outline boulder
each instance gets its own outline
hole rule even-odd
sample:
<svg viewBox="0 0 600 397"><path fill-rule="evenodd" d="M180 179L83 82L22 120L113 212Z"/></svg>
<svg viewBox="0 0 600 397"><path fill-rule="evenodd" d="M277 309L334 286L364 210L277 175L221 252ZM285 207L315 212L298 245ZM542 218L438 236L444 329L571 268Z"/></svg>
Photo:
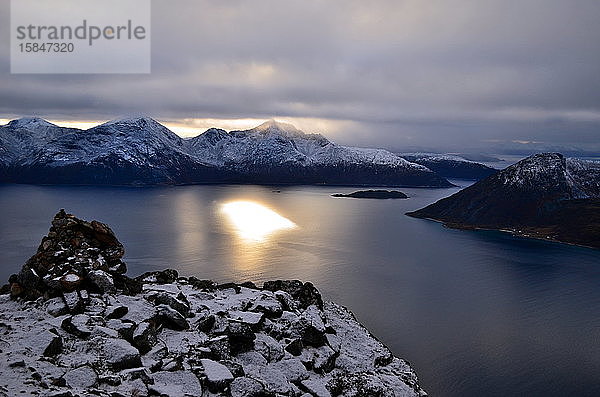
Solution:
<svg viewBox="0 0 600 397"><path fill-rule="evenodd" d="M254 350L258 352L263 355L268 362L277 361L284 357L284 349L278 341L271 337L267 335L262 333L257 333L254 342Z"/></svg>
<svg viewBox="0 0 600 397"><path fill-rule="evenodd" d="M91 282L91 284L97 288L100 292L111 293L115 292L115 286L113 277L107 272L103 270L94 270L90 271L87 275L87 279Z"/></svg>
<svg viewBox="0 0 600 397"><path fill-rule="evenodd" d="M69 309L62 297L54 297L56 298L49 299L46 303L46 311L54 317L57 317L68 313Z"/></svg>
<svg viewBox="0 0 600 397"><path fill-rule="evenodd" d="M66 380L66 385L74 389L79 389L86 390L90 388L96 384L98 380L98 377L95 371L89 366L85 365L68 371L64 376L65 382Z"/></svg>
<svg viewBox="0 0 600 397"><path fill-rule="evenodd" d="M168 328L176 330L182 330L189 329L189 324L185 317L181 313L169 306L164 304L157 305L157 322L163 325Z"/></svg>
<svg viewBox="0 0 600 397"><path fill-rule="evenodd" d="M308 307L311 305L315 305L322 310L323 306L323 301L320 294L311 282L304 283L298 280L276 280L274 281L268 281L263 284L263 289L274 292L280 290L289 293L293 298L299 302L299 306L303 309Z"/></svg>
<svg viewBox="0 0 600 397"><path fill-rule="evenodd" d="M273 296L266 295L262 295L254 301L249 309L251 311L264 313L268 317L280 317L283 312L283 308L281 304L278 299Z"/></svg>
<svg viewBox="0 0 600 397"><path fill-rule="evenodd" d="M224 365L216 361L208 359L200 359L207 382L209 388L213 393L224 390L227 386L234 378L229 369Z"/></svg>
<svg viewBox="0 0 600 397"><path fill-rule="evenodd" d="M134 330L132 339L133 341L133 345L138 348L141 353L145 353L150 351L157 341L157 331L152 323L146 322L142 322L136 326L135 330Z"/></svg>
<svg viewBox="0 0 600 397"><path fill-rule="evenodd" d="M262 384L256 380L246 377L238 377L233 380L230 385L230 393L231 397L260 397L264 396L264 388Z"/></svg>
<svg viewBox="0 0 600 397"><path fill-rule="evenodd" d="M87 338L92 334L93 328L89 326L90 322L90 317L84 314L77 314L64 319L61 324L61 328L71 334L83 339Z"/></svg>
<svg viewBox="0 0 600 397"><path fill-rule="evenodd" d="M107 338L104 343L103 348L103 356L110 367L116 370L120 370L128 368L132 368L141 366L141 359L139 351L128 342L126 340L113 338Z"/></svg>
<svg viewBox="0 0 600 397"><path fill-rule="evenodd" d="M202 387L197 377L191 371L175 371L171 372L165 371L157 372L152 375L153 383L149 386L149 390L157 395L169 397L194 397L202 395Z"/></svg>
<svg viewBox="0 0 600 397"><path fill-rule="evenodd" d="M230 349L232 354L238 354L238 353L252 349L254 346L254 341L256 337L252 329L249 325L234 321L230 321L227 327L226 332L228 337Z"/></svg>

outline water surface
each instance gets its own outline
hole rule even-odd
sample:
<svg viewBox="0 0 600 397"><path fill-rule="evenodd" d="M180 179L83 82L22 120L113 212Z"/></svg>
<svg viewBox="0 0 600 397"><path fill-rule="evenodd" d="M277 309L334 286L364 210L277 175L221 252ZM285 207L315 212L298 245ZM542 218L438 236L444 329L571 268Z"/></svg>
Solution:
<svg viewBox="0 0 600 397"><path fill-rule="evenodd" d="M415 368L425 388L434 396L536 396L600 396L600 251L514 237L502 233L449 230L434 222L410 218L403 215L450 194L458 189L400 189L412 197L407 200L369 200L331 197L331 193L349 193L355 189L323 187L200 186L148 188L49 187L0 184L0 279L5 280L31 256L48 228L51 217L62 207L80 217L108 222L125 246L130 275L167 267L177 268L181 274L223 281L262 281L280 278L298 278L312 281L328 298L349 306L361 321L399 356L408 359ZM249 218L238 222L222 209L224 204L238 201L256 203L294 224L289 227L270 227L279 222L267 216Z"/></svg>

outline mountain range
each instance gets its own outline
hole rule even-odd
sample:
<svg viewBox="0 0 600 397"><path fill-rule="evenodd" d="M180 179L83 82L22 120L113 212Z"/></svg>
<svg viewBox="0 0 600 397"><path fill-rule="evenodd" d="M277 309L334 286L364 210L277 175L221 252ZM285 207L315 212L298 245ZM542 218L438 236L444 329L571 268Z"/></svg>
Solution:
<svg viewBox="0 0 600 397"><path fill-rule="evenodd" d="M469 160L459 155L455 155L432 153L398 153L401 157L408 161L423 165L442 176L448 178L452 178L474 180L479 180L484 178L497 172L497 170L483 164Z"/></svg>
<svg viewBox="0 0 600 397"><path fill-rule="evenodd" d="M425 166L411 162L386 150L349 147L336 144L319 134L306 134L291 125L270 120L253 129L242 131L229 131L212 128L193 138L183 139L153 119L142 117L114 120L86 130L61 127L39 118L21 118L0 127L0 182L63 184L167 184L234 183L356 185L391 186L446 187L453 186L446 179Z"/></svg>
<svg viewBox="0 0 600 397"><path fill-rule="evenodd" d="M452 195L417 211L407 214L414 217L432 219L444 222L449 227L507 230L516 234L547 239L600 248L600 162L568 158L558 153L544 153L531 156Z"/></svg>

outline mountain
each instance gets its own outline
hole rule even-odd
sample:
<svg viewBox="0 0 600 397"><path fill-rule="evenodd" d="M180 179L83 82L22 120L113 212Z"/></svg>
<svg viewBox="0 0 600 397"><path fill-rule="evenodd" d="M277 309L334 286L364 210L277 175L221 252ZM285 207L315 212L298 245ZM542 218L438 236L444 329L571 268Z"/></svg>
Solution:
<svg viewBox="0 0 600 397"><path fill-rule="evenodd" d="M402 153L398 155L411 162L423 165L442 176L448 178L452 178L474 180L480 180L489 176L497 172L497 170L474 161L469 160L457 155L453 155L430 153Z"/></svg>
<svg viewBox="0 0 600 397"><path fill-rule="evenodd" d="M206 165L187 154L185 141L165 127L150 118L140 118L116 120L85 130L60 127L37 118L15 120L0 128L0 138L4 143L5 181L23 183L108 184L128 184L189 183L199 180L211 182L227 176L222 171Z"/></svg>
<svg viewBox="0 0 600 397"><path fill-rule="evenodd" d="M181 184L204 183L277 183L446 187L452 184L424 166L409 162L385 150L351 148L338 145L317 134L306 134L291 125L270 121L250 130L228 132L213 128L192 139L183 139L153 119L144 117L114 120L86 130L60 127L39 118L28 118L15 120L0 128L0 182L78 184Z"/></svg>
<svg viewBox="0 0 600 397"><path fill-rule="evenodd" d="M190 154L208 163L243 175L246 180L262 183L277 183L281 182L319 184L447 187L451 184L424 166L412 163L386 150L345 147L331 142L320 134L306 134L289 124L281 123L270 120L251 130L226 132L218 129L211 129L189 141Z"/></svg>
<svg viewBox="0 0 600 397"><path fill-rule="evenodd" d="M452 227L509 230L517 234L554 240L600 248L600 162L566 158L558 153L545 153L531 156L511 166L448 197L417 211L406 214L414 217L438 220Z"/></svg>

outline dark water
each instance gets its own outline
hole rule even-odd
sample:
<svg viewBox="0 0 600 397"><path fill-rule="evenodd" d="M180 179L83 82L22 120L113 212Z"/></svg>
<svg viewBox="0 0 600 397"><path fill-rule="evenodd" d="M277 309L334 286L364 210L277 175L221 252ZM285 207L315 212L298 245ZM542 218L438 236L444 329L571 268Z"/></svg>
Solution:
<svg viewBox="0 0 600 397"><path fill-rule="evenodd" d="M332 198L331 193L353 191L347 188L285 187L278 193L269 187L247 186L200 186L157 188L48 187L0 185L0 277L4 280L34 252L54 213L63 207L81 217L101 220L110 224L126 247L130 274L172 266L183 274L223 281L261 281L278 278L297 278L313 281L327 298L343 303L396 353L412 362L425 388L434 396L600 396L600 251L516 238L496 232L470 232L445 229L437 223L405 217L403 212L416 209L456 190L403 189L411 199L386 201ZM297 224L297 228L279 231L259 241L243 239L220 207L233 200L248 200L264 204ZM250 233L269 224L268 216L250 222Z"/></svg>

